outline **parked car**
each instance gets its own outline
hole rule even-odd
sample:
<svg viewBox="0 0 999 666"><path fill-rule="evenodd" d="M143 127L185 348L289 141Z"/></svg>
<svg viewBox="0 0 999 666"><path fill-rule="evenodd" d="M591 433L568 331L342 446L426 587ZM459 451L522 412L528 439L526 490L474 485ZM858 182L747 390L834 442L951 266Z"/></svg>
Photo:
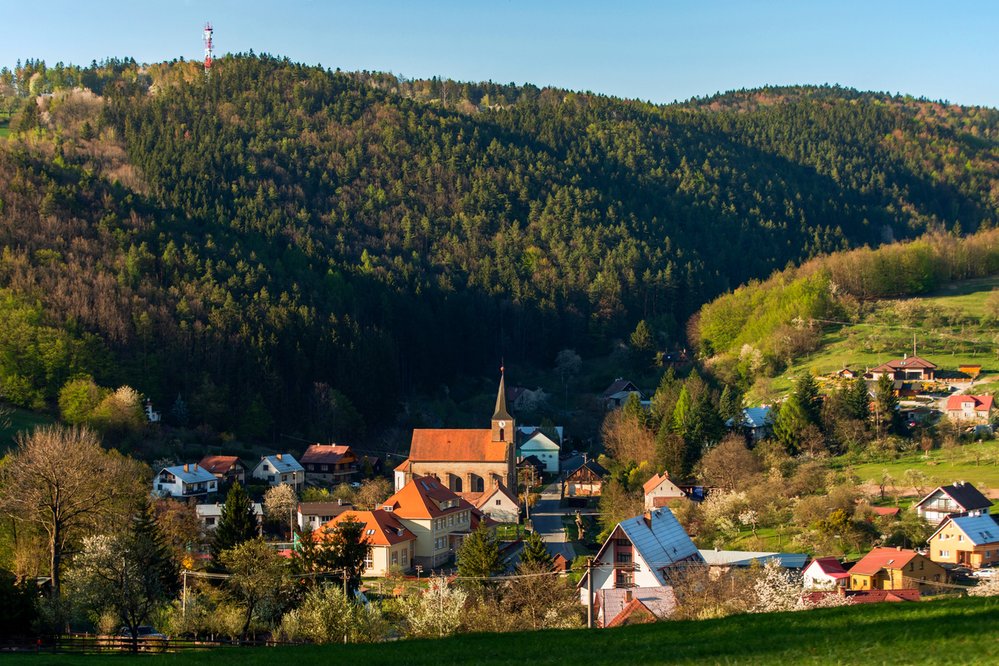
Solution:
<svg viewBox="0 0 999 666"><path fill-rule="evenodd" d="M972 572L971 575L977 578L992 578L996 576L997 569L991 568L984 568Z"/></svg>

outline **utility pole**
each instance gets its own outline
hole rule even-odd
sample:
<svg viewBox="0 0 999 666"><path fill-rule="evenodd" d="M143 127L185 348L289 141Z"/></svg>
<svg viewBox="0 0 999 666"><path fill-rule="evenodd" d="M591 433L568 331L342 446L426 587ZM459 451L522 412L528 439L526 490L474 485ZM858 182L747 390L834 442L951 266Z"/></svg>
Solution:
<svg viewBox="0 0 999 666"><path fill-rule="evenodd" d="M182 591L182 618L186 619L187 591L187 576L188 572L185 568L182 572L182 582L183 586Z"/></svg>
<svg viewBox="0 0 999 666"><path fill-rule="evenodd" d="M593 558L587 558L586 566L587 586L587 628L592 629L594 626L594 610L593 605L594 601L593 588Z"/></svg>
<svg viewBox="0 0 999 666"><path fill-rule="evenodd" d="M348 573L346 567L341 569L343 584L343 590L345 598L347 600L348 590L347 582L348 580ZM344 632L344 644L348 644L348 627L345 623Z"/></svg>

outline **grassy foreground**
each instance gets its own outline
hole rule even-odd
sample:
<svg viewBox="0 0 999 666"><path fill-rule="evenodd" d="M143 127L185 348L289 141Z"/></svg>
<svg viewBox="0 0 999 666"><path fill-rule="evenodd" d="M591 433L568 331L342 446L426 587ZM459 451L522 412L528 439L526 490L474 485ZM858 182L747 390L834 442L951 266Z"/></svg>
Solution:
<svg viewBox="0 0 999 666"><path fill-rule="evenodd" d="M999 663L999 598L967 598L918 603L865 605L807 612L741 616L696 622L669 622L607 630L544 631L531 633L466 635L435 641L424 640L365 645L341 645L268 648L232 648L208 652L142 657L148 664L222 664L317 663L438 665L445 664L659 664L670 663L779 664L818 664L837 663L880 664ZM25 655L4 658L4 664L123 663L127 656L47 656Z"/></svg>

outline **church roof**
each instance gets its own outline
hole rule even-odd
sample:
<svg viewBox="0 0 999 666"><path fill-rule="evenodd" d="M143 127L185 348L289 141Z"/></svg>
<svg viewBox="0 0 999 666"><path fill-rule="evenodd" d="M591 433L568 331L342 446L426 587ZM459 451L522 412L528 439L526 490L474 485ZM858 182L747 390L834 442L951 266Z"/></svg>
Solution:
<svg viewBox="0 0 999 666"><path fill-rule="evenodd" d="M459 461L466 462L506 462L508 453L506 442L492 442L492 431L488 429L414 429L410 446L409 460L415 462Z"/></svg>

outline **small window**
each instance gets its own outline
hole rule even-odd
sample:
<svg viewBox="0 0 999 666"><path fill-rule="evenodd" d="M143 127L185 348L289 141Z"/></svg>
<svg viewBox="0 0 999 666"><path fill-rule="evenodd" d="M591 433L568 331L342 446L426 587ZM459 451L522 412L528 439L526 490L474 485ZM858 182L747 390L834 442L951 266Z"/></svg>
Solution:
<svg viewBox="0 0 999 666"><path fill-rule="evenodd" d="M495 503L497 506L501 506L502 502L500 499L497 499L495 502Z"/></svg>
<svg viewBox="0 0 999 666"><path fill-rule="evenodd" d="M375 530L373 529L369 529L365 531L367 535L371 536L375 534Z"/></svg>

